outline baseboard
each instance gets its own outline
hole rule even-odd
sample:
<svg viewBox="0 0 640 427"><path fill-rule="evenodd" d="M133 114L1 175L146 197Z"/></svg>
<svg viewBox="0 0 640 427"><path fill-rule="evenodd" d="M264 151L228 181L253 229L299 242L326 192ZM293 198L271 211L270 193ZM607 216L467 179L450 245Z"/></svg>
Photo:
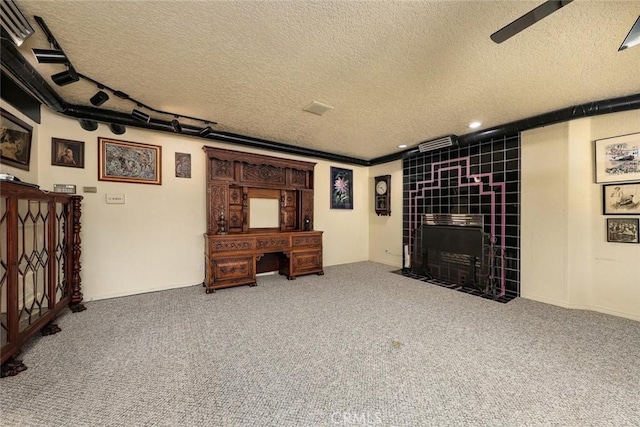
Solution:
<svg viewBox="0 0 640 427"><path fill-rule="evenodd" d="M168 290L189 287L194 286L199 284L185 284L181 285L165 286L161 287L140 289L141 290L132 290L108 294L85 297L83 301L85 302L116 298L137 295L153 292L163 291Z"/></svg>
<svg viewBox="0 0 640 427"><path fill-rule="evenodd" d="M535 301L570 309L593 311L614 316L626 318L631 320L640 321L640 315L615 310L604 307L589 305L568 303L534 295L529 295L525 296L521 296L521 298Z"/></svg>

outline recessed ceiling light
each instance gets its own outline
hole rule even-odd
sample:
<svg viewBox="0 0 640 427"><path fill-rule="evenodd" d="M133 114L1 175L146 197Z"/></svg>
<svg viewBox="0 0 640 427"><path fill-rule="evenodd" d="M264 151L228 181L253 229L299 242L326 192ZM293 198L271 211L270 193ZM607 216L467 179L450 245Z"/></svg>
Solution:
<svg viewBox="0 0 640 427"><path fill-rule="evenodd" d="M407 145L406 144L402 144L397 147L399 148L407 148Z"/></svg>
<svg viewBox="0 0 640 427"><path fill-rule="evenodd" d="M480 127L482 123L477 121L476 121L469 123L468 127L474 129Z"/></svg>

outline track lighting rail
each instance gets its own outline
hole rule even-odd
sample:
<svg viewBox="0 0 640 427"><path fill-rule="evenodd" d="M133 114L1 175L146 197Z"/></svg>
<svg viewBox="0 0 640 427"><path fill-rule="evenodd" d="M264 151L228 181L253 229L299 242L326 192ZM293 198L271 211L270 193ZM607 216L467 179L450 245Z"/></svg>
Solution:
<svg viewBox="0 0 640 427"><path fill-rule="evenodd" d="M69 59L45 22L44 19L38 16L34 16L34 18L43 31L50 45L51 50L39 49L33 49L33 52L39 63L58 63L66 65L67 70L51 76L52 80L59 86L75 83L81 79L85 80L93 84L98 88L98 92L90 99L91 104L97 107L108 101L109 96L104 90L108 91L113 95L121 99L130 101L138 107L157 114L172 116L171 125L175 133L182 133L183 128L178 119L186 119L204 123L205 127L200 130L198 134L205 137L209 134L214 132L210 125L216 125L217 122L200 118L157 109L152 107L133 98L125 92L115 89L84 74L77 72ZM131 116L136 119L148 123L153 120L151 116L137 109L132 109ZM84 125L83 128L88 129Z"/></svg>

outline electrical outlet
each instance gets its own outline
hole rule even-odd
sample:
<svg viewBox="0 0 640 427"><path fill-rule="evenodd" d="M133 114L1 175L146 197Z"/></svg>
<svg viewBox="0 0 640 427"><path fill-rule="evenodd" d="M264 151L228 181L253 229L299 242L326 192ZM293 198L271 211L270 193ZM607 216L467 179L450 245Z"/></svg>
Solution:
<svg viewBox="0 0 640 427"><path fill-rule="evenodd" d="M197 270L199 271L203 271L204 269L204 265L203 263L199 263L197 266Z"/></svg>

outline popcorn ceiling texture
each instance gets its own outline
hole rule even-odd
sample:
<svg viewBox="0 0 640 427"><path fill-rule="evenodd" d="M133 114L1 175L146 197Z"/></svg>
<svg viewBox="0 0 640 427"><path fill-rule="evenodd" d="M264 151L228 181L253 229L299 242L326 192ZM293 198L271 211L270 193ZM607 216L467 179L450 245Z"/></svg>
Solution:
<svg viewBox="0 0 640 427"><path fill-rule="evenodd" d="M2 426L56 427L77 426L292 427L349 425L416 426L639 426L640 323L594 312L566 309L518 298L504 305L390 273L388 266L367 262L325 268L326 276L305 276L291 282L280 276L260 276L257 287L228 288L207 296L199 286L87 303L86 312L60 316L60 334L35 339L22 355L27 371L1 380Z"/></svg>
<svg viewBox="0 0 640 427"><path fill-rule="evenodd" d="M367 159L396 152L398 144L412 145L447 134L465 134L470 120L481 120L485 128L581 103L633 94L639 91L637 65L640 61L640 47L617 53L617 49L640 13L640 1L574 2L499 46L490 40L489 35L538 5L540 1L411 1L321 1L17 1L38 31L20 50L34 62L28 48L49 46L31 16L42 16L78 70L153 107L220 122L216 129ZM97 88L81 81L56 90L69 100L86 105ZM303 112L302 107L315 100L335 107L322 117ZM133 104L111 99L103 108L131 111ZM63 69L60 65L35 65L45 78Z"/></svg>

